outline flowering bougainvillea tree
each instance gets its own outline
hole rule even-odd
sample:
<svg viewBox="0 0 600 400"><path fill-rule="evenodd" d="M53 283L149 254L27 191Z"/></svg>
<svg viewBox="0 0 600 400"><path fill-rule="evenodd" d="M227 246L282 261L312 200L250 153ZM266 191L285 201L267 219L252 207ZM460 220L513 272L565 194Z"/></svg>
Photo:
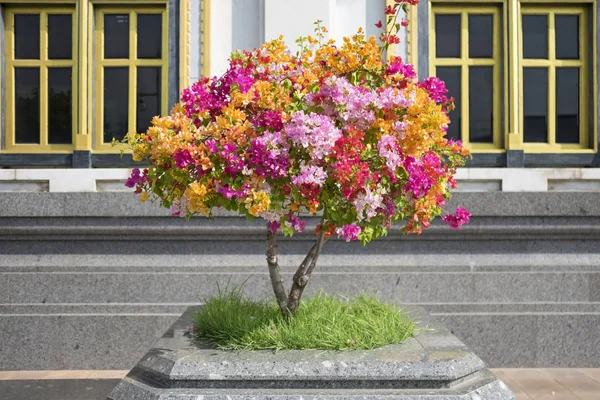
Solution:
<svg viewBox="0 0 600 400"><path fill-rule="evenodd" d="M263 218L267 225L267 260L274 291L282 313L293 316L325 242L331 235L365 244L384 235L393 224L401 225L405 233L421 233L437 215L455 229L468 221L470 213L460 207L454 215L444 214L442 208L449 194L456 168L463 165L469 153L460 142L445 139L453 102L447 96L446 84L434 77L418 81L413 67L397 57L385 58L387 47L398 42L397 33L405 21L397 21L399 9L418 4L418 0L398 0L387 8L387 29L378 37L365 38L362 30L338 44L325 40L326 29L317 22L314 37L299 38L296 55L289 50L281 37L254 50L232 53L227 71L220 77L202 79L183 91L180 101L168 116L154 118L148 132L128 136L125 141L132 147L134 160L148 162L150 166L142 171L135 169L127 183L145 200L151 196L178 216L210 215L213 208L223 208L246 216ZM320 215L320 222L316 229L316 242L296 272L290 290L285 290L277 261L277 233L292 235L305 229L305 215Z"/></svg>

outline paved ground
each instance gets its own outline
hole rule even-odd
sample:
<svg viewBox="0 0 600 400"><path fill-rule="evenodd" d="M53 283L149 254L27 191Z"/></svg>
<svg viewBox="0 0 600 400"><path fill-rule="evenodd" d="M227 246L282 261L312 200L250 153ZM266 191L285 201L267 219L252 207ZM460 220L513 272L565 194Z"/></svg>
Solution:
<svg viewBox="0 0 600 400"><path fill-rule="evenodd" d="M10 380L0 381L0 398L4 400L106 400L106 396L117 384L119 380L99 380L84 379L80 380Z"/></svg>
<svg viewBox="0 0 600 400"><path fill-rule="evenodd" d="M26 371L4 372L0 371L0 400L105 400L108 392L118 383L118 379L126 374L126 371ZM517 395L517 400L600 400L600 368L595 369L494 369L493 372L503 380Z"/></svg>

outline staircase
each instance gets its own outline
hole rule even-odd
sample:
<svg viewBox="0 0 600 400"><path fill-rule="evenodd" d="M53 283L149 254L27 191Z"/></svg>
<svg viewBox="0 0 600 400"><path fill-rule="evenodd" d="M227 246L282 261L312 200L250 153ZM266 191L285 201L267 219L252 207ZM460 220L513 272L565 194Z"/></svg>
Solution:
<svg viewBox="0 0 600 400"><path fill-rule="evenodd" d="M271 296L264 251L265 226L259 221L249 223L243 218L222 214L212 220L175 218L151 203L141 204L129 193L91 192L83 193L0 193L0 370L130 369L188 306L201 303L221 286L242 285L248 296ZM420 237L403 237L396 229L386 238L366 246L334 240L328 242L307 290L310 294L322 290L348 295L365 292L396 303L421 305L442 321L491 367L600 367L600 234L600 194L595 192L497 193L457 193L451 204L464 206L473 213L472 222L457 232L436 223ZM315 239L308 231L291 239L280 239L280 263L287 282Z"/></svg>

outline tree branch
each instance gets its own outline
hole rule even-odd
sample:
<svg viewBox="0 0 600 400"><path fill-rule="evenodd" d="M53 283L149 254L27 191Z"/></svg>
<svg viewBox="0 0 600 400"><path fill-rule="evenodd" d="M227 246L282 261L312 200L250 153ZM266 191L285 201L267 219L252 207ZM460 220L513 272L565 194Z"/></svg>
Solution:
<svg viewBox="0 0 600 400"><path fill-rule="evenodd" d="M282 314L286 315L287 305L287 300L288 300L281 275L277 257L278 253L276 234L268 230L267 235L267 247L266 256L269 269L270 278L274 293L280 308Z"/></svg>
<svg viewBox="0 0 600 400"><path fill-rule="evenodd" d="M287 317L294 316L299 306L301 297L306 286L310 278L310 276L315 267L325 241L325 231L322 229L316 244L311 249L303 261L294 275L291 289L287 301L287 306L283 316Z"/></svg>

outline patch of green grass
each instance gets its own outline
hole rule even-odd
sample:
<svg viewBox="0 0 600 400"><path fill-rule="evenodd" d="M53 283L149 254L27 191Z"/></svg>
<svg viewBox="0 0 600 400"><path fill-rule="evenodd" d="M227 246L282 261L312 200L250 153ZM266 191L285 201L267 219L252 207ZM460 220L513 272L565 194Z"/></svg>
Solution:
<svg viewBox="0 0 600 400"><path fill-rule="evenodd" d="M351 300L331 295L320 295L302 302L296 316L288 321L283 319L275 302L259 301L249 299L242 296L239 291L230 291L208 300L194 320L194 337L201 342L210 341L219 348L225 350L273 350L296 349L346 350L371 349L395 343L400 343L415 335L415 325L408 315L402 312L395 306L381 302L374 297L361 296Z"/></svg>

